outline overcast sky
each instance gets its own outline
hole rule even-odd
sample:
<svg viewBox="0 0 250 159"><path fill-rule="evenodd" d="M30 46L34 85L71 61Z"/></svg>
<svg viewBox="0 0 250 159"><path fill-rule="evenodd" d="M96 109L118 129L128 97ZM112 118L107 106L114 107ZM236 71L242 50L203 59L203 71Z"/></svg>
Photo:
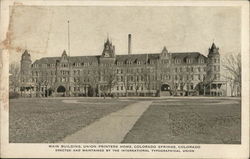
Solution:
<svg viewBox="0 0 250 159"><path fill-rule="evenodd" d="M11 24L11 45L16 48L27 48L30 52L33 60L46 56L61 56L64 49L67 50L67 45L68 31L67 20L70 20L70 34L71 56L100 55L102 51L104 42L108 34L116 48L116 54L128 54L127 34L132 34L132 53L159 53L165 45L170 52L190 52L194 51L207 55L208 49L214 40L215 44L219 47L222 55L235 52L236 53L240 52L241 40L241 32L240 7L110 7L106 6L94 7L31 7L19 6L15 8ZM12 50L11 55L11 61L20 60L21 51Z"/></svg>

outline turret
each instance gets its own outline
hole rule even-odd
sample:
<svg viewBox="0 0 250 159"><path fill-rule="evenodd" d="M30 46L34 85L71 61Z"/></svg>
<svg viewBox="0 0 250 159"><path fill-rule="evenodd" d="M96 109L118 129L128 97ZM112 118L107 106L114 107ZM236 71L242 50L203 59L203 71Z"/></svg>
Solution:
<svg viewBox="0 0 250 159"><path fill-rule="evenodd" d="M164 46L161 52L161 57L160 55L161 59L166 59L171 58L169 56L171 55L169 54L167 49L166 46Z"/></svg>
<svg viewBox="0 0 250 159"><path fill-rule="evenodd" d="M21 82L24 83L30 82L31 76L31 63L32 65L31 57L27 50L26 49L22 55L21 60L21 71L20 69L21 73L20 71L21 75Z"/></svg>
<svg viewBox="0 0 250 159"><path fill-rule="evenodd" d="M104 48L102 54L103 57L114 57L115 55L115 46L112 45L112 42L109 41L109 38L107 38L107 40L104 44Z"/></svg>
<svg viewBox="0 0 250 159"><path fill-rule="evenodd" d="M208 54L208 60L207 75L211 81L216 81L220 80L220 59L219 48L213 43L211 47L211 48L208 49L209 53Z"/></svg>

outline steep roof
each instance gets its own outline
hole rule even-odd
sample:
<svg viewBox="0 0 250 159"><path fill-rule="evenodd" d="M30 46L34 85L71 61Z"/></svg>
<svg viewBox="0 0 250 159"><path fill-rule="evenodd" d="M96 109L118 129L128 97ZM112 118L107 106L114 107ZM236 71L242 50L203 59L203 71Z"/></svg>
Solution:
<svg viewBox="0 0 250 159"><path fill-rule="evenodd" d="M175 53L170 53L172 54L172 58L183 58L183 59L188 57L189 58L197 58L201 57L205 58L207 57L198 52L177 52Z"/></svg>
<svg viewBox="0 0 250 159"><path fill-rule="evenodd" d="M160 55L159 53L153 53L149 54L137 54L121 55L116 55L116 60L119 61L123 62L127 60L132 61L138 60L139 61L146 61L146 59L159 59Z"/></svg>
<svg viewBox="0 0 250 159"><path fill-rule="evenodd" d="M98 62L98 58L99 60L100 56L72 56L74 57L70 57L70 63L71 63L78 62L76 63L85 62Z"/></svg>
<svg viewBox="0 0 250 159"><path fill-rule="evenodd" d="M120 55L116 55L116 61L120 62L124 62L128 60L134 62L137 60L140 61L146 61L146 59L151 60L156 60L160 58L161 53L152 53L148 54L144 53L145 54L140 54ZM177 58L183 60L184 62L186 58L190 58L197 59L202 56L205 60L207 57L198 52L178 52L176 53L168 53L171 54L173 59ZM100 57L99 55L97 56L77 56L67 57L70 59L70 63L74 63L89 62L98 62ZM48 63L46 64L56 63L57 60L61 60L62 57L45 57L35 61L34 64L39 64Z"/></svg>
<svg viewBox="0 0 250 159"><path fill-rule="evenodd" d="M74 62L78 63L83 62L98 62L98 60L100 56L71 56L73 57L68 57L70 61L70 63L74 63ZM34 62L34 64L43 64L43 63L47 64L56 63L57 59L58 60L60 61L62 57L46 57L39 59Z"/></svg>
<svg viewBox="0 0 250 159"><path fill-rule="evenodd" d="M40 59L39 59L34 62L33 64L37 64L50 63L56 63L56 60L60 60L62 58L60 57L45 57Z"/></svg>

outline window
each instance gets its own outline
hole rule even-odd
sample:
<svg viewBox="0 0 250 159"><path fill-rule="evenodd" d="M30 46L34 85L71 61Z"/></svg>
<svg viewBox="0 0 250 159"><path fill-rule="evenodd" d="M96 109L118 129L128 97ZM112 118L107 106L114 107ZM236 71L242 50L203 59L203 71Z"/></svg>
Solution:
<svg viewBox="0 0 250 159"><path fill-rule="evenodd" d="M204 63L204 59L202 58L200 58L199 61L199 63Z"/></svg>
<svg viewBox="0 0 250 159"><path fill-rule="evenodd" d="M180 59L175 59L175 63L178 64L180 63Z"/></svg>
<svg viewBox="0 0 250 159"><path fill-rule="evenodd" d="M179 88L178 87L178 83L175 83L175 89Z"/></svg>
<svg viewBox="0 0 250 159"><path fill-rule="evenodd" d="M191 68L191 72L194 72L194 70L192 66Z"/></svg>
<svg viewBox="0 0 250 159"><path fill-rule="evenodd" d="M182 80L183 80L183 76L181 75L179 75L179 79Z"/></svg>
<svg viewBox="0 0 250 159"><path fill-rule="evenodd" d="M192 59L188 58L187 61L187 63L190 63L188 64L192 63Z"/></svg>
<svg viewBox="0 0 250 159"><path fill-rule="evenodd" d="M182 72L182 67L180 67L180 72Z"/></svg>
<svg viewBox="0 0 250 159"><path fill-rule="evenodd" d="M117 86L117 90L119 90L119 86Z"/></svg>
<svg viewBox="0 0 250 159"><path fill-rule="evenodd" d="M121 86L121 90L123 90L123 86Z"/></svg>
<svg viewBox="0 0 250 159"><path fill-rule="evenodd" d="M193 83L191 83L190 86L191 90L195 89L194 88Z"/></svg>
<svg viewBox="0 0 250 159"><path fill-rule="evenodd" d="M179 79L178 78L176 74L175 76L175 80Z"/></svg>

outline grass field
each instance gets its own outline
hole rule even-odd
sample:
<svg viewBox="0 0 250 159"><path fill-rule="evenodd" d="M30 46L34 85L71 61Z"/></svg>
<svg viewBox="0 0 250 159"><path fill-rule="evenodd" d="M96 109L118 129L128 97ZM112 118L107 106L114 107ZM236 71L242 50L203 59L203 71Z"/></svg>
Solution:
<svg viewBox="0 0 250 159"><path fill-rule="evenodd" d="M241 144L241 112L240 99L229 99L217 98L211 99L207 98L196 100L198 99L186 98L171 98L173 99L160 100L154 101L147 111L145 112L126 136L123 141L125 143L166 143L189 144Z"/></svg>
<svg viewBox="0 0 250 159"><path fill-rule="evenodd" d="M51 99L25 99L16 99L10 100L9 124L9 141L12 143L50 143L57 142L61 140L68 135L73 133L95 121L100 118L112 112L119 110L123 108L133 101L126 101L120 102L119 99L92 99L76 98L78 102L75 102L75 99L71 100L57 99L59 98Z"/></svg>
<svg viewBox="0 0 250 159"><path fill-rule="evenodd" d="M40 99L36 98L30 99L16 99L10 100L9 125L9 139L11 143L49 143L58 142L68 135L72 134L99 119L111 113L124 108L128 105L138 101L149 100L153 102L143 114L124 138L123 143L159 143L192 144L241 144L241 110L240 99L234 98L186 98L176 97L174 98L127 98L113 99L91 98L60 98Z"/></svg>

